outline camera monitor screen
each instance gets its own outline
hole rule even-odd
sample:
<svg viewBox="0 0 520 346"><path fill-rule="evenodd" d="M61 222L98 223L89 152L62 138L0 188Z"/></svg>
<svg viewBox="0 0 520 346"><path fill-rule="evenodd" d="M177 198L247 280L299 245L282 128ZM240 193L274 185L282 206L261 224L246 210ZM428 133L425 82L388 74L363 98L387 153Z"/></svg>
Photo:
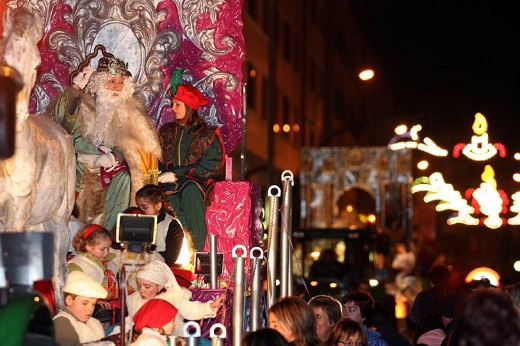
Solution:
<svg viewBox="0 0 520 346"><path fill-rule="evenodd" d="M116 242L127 242L142 243L155 244L156 238L157 219L156 215L127 214L122 213L118 214L116 228Z"/></svg>

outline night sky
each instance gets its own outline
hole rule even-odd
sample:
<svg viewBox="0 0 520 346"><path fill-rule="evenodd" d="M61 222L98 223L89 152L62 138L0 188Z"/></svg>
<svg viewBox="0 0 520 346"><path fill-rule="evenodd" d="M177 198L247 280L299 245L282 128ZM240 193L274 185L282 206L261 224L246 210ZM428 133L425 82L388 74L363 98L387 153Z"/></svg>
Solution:
<svg viewBox="0 0 520 346"><path fill-rule="evenodd" d="M469 0L463 1L387 0L355 0L350 3L357 14L358 24L370 45L369 51L376 56L382 70L395 94L396 117L410 123L419 120L425 127L425 131L445 129L441 124L446 123L452 128L460 126L470 129L475 112L482 112L488 119L491 134L498 136L503 131L506 139L520 149L520 140L509 136L520 131L520 125L516 120L520 115L520 19L520 1L512 0L488 1Z"/></svg>
<svg viewBox="0 0 520 346"><path fill-rule="evenodd" d="M451 152L455 144L470 141L475 113L480 112L487 117L490 142L506 144L507 158L494 158L488 162L475 162L465 158L455 159L451 158L431 160L433 171L439 171L462 193L465 189L478 187L484 165L490 163L495 170L499 190L504 189L509 196L520 189L520 185L512 180L512 174L520 171L520 162L513 160L513 154L520 151L520 19L520 1L512 0L481 1L477 0L456 1L394 0L350 0L351 7L355 11L359 26L370 46L369 52L377 58L376 69L380 69L386 83L395 96L395 123L423 124L422 138L427 135ZM513 244L520 242L519 226L501 228L493 232L484 227L445 226L448 211L439 214L438 237L449 254L460 261L459 266L489 265L495 262L500 268L502 273L519 279L518 273L512 274L512 262L519 259ZM510 211L507 218L513 215Z"/></svg>

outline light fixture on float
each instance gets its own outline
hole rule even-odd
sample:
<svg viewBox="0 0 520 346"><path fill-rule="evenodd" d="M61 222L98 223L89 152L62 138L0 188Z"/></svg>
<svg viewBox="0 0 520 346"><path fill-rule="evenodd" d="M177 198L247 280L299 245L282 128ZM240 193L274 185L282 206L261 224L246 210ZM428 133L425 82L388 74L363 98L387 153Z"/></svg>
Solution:
<svg viewBox="0 0 520 346"><path fill-rule="evenodd" d="M478 267L469 272L465 279L465 282L468 283L475 281L481 281L479 280L485 279L489 280L490 284L494 286L498 286L500 279L500 275L494 270L490 268L486 267Z"/></svg>

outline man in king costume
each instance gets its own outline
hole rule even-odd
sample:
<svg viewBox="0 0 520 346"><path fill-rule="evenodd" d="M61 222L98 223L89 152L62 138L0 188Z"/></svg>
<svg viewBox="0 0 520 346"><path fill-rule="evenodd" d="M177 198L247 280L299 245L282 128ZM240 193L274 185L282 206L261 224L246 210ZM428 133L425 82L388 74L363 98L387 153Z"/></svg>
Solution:
<svg viewBox="0 0 520 346"><path fill-rule="evenodd" d="M115 57L103 56L99 61L97 70L88 66L73 78L73 84L58 100L52 111L52 116L71 134L77 158L76 199L80 220L89 224L94 223L99 224L110 230L115 226L118 214L134 203L136 191L157 176L157 159L162 156L157 130L147 111L142 99L134 95L134 83L125 63Z"/></svg>

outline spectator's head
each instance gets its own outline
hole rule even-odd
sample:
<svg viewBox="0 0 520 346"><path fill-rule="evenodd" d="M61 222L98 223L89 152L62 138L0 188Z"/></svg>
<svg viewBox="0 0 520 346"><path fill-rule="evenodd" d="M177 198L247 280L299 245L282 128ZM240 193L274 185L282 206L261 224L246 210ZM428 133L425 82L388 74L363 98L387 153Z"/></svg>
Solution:
<svg viewBox="0 0 520 346"><path fill-rule="evenodd" d="M287 341L292 343L297 346L307 346L320 344L316 334L316 326L315 317L313 311L302 298L291 296L288 297L284 297L271 306L268 313L269 327L274 329L281 333Z"/></svg>
<svg viewBox="0 0 520 346"><path fill-rule="evenodd" d="M440 265L435 265L433 266L428 270L427 277L434 287L435 286L441 285L445 284L449 284L448 283L451 277L451 270L445 265L438 264Z"/></svg>
<svg viewBox="0 0 520 346"><path fill-rule="evenodd" d="M63 286L65 304L76 318L82 322L87 322L91 317L94 311L95 306L98 299L105 299L109 293L102 286L88 275L80 271L74 271L68 274L64 287Z"/></svg>
<svg viewBox="0 0 520 346"><path fill-rule="evenodd" d="M348 346L346 345L361 346L366 345L367 341L366 335L362 326L357 322L347 318L343 318L337 323L332 330L328 341L328 345Z"/></svg>
<svg viewBox="0 0 520 346"><path fill-rule="evenodd" d="M461 315L460 324L461 340L465 341L467 345L478 346L496 345L507 346L515 346L520 345L520 324L517 313L513 306L511 299L506 293L500 290L485 290L475 292L470 295L465 302Z"/></svg>
<svg viewBox="0 0 520 346"><path fill-rule="evenodd" d="M288 342L277 330L270 328L263 328L257 330L253 332L248 333L243 337L242 346L289 346Z"/></svg>
<svg viewBox="0 0 520 346"><path fill-rule="evenodd" d="M361 324L365 321L365 319L372 315L374 308L375 303L373 297L369 292L363 291L353 291L348 293L342 298L341 302L343 306L343 312L342 316L353 320Z"/></svg>
<svg viewBox="0 0 520 346"><path fill-rule="evenodd" d="M313 310L316 321L316 332L319 339L323 342L327 341L329 337L330 332L335 323L337 323L341 318L341 311L342 307L340 302L336 299L329 296L323 295L319 295L314 297L310 300L308 304Z"/></svg>

